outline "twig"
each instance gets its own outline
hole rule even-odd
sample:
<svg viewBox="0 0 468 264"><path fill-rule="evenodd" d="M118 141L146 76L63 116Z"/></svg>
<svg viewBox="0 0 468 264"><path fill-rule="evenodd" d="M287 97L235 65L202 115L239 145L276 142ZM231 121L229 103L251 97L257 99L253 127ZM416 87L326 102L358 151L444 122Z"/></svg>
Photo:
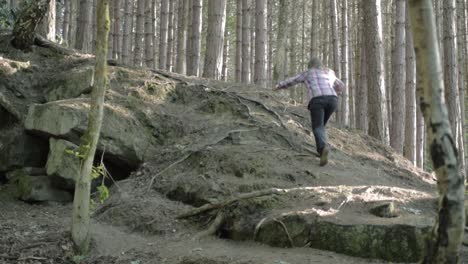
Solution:
<svg viewBox="0 0 468 264"><path fill-rule="evenodd" d="M148 186L147 192L148 191L150 190L155 179L162 174L171 168L180 163L184 161L191 156L191 155L196 152L192 152L184 156L175 162L171 164L162 170L154 176L152 178Z"/></svg>
<svg viewBox="0 0 468 264"><path fill-rule="evenodd" d="M26 257L24 257L18 258L18 261L25 260L30 260L28 259L37 260L46 260L48 259L44 257L28 256Z"/></svg>
<svg viewBox="0 0 468 264"><path fill-rule="evenodd" d="M13 256L8 255L0 254L0 258L3 259L15 260L18 258Z"/></svg>
<svg viewBox="0 0 468 264"><path fill-rule="evenodd" d="M269 217L264 217L266 218L262 218L257 224L254 231L253 237L253 241L256 241L257 236L259 231L263 224L268 218Z"/></svg>
<svg viewBox="0 0 468 264"><path fill-rule="evenodd" d="M200 232L194 236L193 240L198 240L204 237L215 234L217 232L224 222L225 218L225 216L223 212L218 212L218 213L215 219L208 229Z"/></svg>

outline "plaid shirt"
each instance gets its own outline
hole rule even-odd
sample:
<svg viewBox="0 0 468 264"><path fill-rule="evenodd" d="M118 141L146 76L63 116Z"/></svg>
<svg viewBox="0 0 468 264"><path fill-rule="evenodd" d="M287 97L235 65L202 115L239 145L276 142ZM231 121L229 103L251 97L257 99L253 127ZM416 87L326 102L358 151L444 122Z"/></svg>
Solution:
<svg viewBox="0 0 468 264"><path fill-rule="evenodd" d="M283 89L297 84L302 82L306 84L308 91L309 100L315 97L332 95L333 96L337 96L337 94L341 94L345 87L344 83L336 77L335 73L330 69L322 69L312 68L294 77L289 78L283 81L278 84L278 89Z"/></svg>

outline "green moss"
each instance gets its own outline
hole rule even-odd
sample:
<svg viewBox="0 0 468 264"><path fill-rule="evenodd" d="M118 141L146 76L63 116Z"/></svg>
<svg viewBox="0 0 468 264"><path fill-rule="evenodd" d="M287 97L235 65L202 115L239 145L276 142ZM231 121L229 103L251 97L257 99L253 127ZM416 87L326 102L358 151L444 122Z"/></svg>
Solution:
<svg viewBox="0 0 468 264"><path fill-rule="evenodd" d="M30 180L28 176L22 176L18 178L17 184L18 188L18 192L17 193L18 197L22 197L27 194L31 192L32 189Z"/></svg>
<svg viewBox="0 0 468 264"><path fill-rule="evenodd" d="M391 261L406 262L415 262L420 260L424 255L426 247L426 241L430 235L430 227L421 229L412 226L404 225L383 226L361 225L348 226L325 222L317 222L313 227L310 237L311 247L329 250L354 256L373 258L378 258Z"/></svg>

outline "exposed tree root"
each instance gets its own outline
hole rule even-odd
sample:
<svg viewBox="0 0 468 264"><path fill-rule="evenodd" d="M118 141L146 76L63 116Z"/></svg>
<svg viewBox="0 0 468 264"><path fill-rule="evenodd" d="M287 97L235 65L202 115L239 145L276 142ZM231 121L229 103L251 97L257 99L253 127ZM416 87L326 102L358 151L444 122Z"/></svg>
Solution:
<svg viewBox="0 0 468 264"><path fill-rule="evenodd" d="M225 214L222 212L218 212L218 213L215 219L211 224L208 229L205 230L198 233L194 236L193 240L198 240L202 238L207 236L214 235L221 227L225 220Z"/></svg>

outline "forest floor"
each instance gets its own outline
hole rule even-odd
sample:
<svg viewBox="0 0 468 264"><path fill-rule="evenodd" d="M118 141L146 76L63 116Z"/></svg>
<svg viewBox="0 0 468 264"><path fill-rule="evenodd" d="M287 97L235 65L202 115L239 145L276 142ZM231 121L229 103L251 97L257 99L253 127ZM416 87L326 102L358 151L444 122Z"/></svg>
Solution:
<svg viewBox="0 0 468 264"><path fill-rule="evenodd" d="M93 239L90 253L86 256L74 255L70 236L72 204L48 203L26 203L16 198L16 186L12 183L0 184L0 263L72 263L95 264L119 263L140 264L152 263L179 264L279 264L336 263L389 263L381 260L353 257L311 247L316 230L311 229L312 223L329 223L338 227L363 226L386 228L408 225L415 228L432 226L436 210L436 186L432 175L415 167L407 160L379 142L357 131L337 128L332 122L327 129L331 148L330 161L326 167L318 167L319 159L315 155L315 143L311 135L309 115L305 106L288 103L284 94L273 94L270 90L247 85L204 80L165 72L114 65L110 67L111 87L106 96L108 113L122 116L141 131L151 135L151 142L146 142L143 161L130 175L112 186L110 199L93 209L91 235ZM15 104L26 113L28 103L45 103L43 91L74 70L93 66L92 56L66 51L57 52L46 47L38 47L28 55L11 49L0 38L0 65L6 78L0 78L0 106L10 110ZM238 195L272 189L288 190L286 194L270 194L238 201L193 217L178 219L180 215L204 204L215 204ZM375 216L368 211L382 202L393 202L397 208L398 217L384 218ZM87 96L86 92L77 98L50 102L46 105L60 104L75 107ZM220 215L223 221L211 234L202 234ZM468 247L462 247L463 262L468 263ZM102 139L108 140L122 135L107 134ZM17 72L15 64L27 69ZM30 133L43 138L45 133ZM122 129L121 134L132 133ZM131 141L136 135L127 135Z"/></svg>

